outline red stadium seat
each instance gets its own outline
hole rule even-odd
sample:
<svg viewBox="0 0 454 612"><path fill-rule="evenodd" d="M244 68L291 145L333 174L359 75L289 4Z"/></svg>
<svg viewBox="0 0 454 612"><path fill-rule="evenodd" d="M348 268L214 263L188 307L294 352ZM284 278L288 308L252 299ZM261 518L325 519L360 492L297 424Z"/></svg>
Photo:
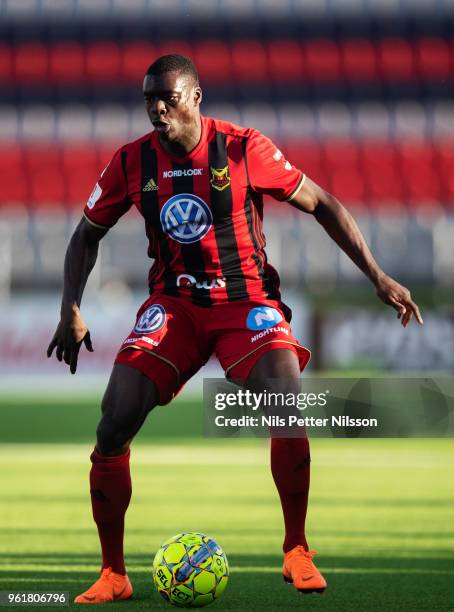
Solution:
<svg viewBox="0 0 454 612"><path fill-rule="evenodd" d="M50 169L43 169L30 175L31 186L30 193L30 203L33 208L38 207L65 208L65 186L63 177L61 173Z"/></svg>
<svg viewBox="0 0 454 612"><path fill-rule="evenodd" d="M271 78L276 82L297 82L303 77L304 65L304 59L302 49L299 43L294 40L284 40L275 40L270 42L268 48L268 67Z"/></svg>
<svg viewBox="0 0 454 612"><path fill-rule="evenodd" d="M26 176L30 186L30 197L29 204L34 207L42 205L56 207L60 207L64 206L65 198L65 190L63 176L61 166L61 159L60 150L53 144L46 145L31 145L24 148L24 176Z"/></svg>
<svg viewBox="0 0 454 612"><path fill-rule="evenodd" d="M328 170L329 182L329 189L332 194L342 202L348 204L361 205L365 206L365 188L363 176L356 168L351 168L337 169L333 168L332 170Z"/></svg>
<svg viewBox="0 0 454 612"><path fill-rule="evenodd" d="M48 79L49 57L47 45L40 43L25 43L17 46L15 49L13 61L14 67L14 76L17 81L37 81L44 82Z"/></svg>
<svg viewBox="0 0 454 612"><path fill-rule="evenodd" d="M360 159L366 171L380 171L384 169L397 169L397 153L392 143L380 140L380 141L365 142L360 145Z"/></svg>
<svg viewBox="0 0 454 612"><path fill-rule="evenodd" d="M307 141L299 140L297 141L288 141L282 149L287 159L295 166L300 169L312 179L323 186L326 182L326 174L324 169L322 149L318 143L313 141Z"/></svg>
<svg viewBox="0 0 454 612"><path fill-rule="evenodd" d="M231 48L232 54L232 59L233 77L242 82L255 82L266 81L268 77L267 62L266 52L264 47L259 41L252 40L240 40L233 43Z"/></svg>
<svg viewBox="0 0 454 612"><path fill-rule="evenodd" d="M0 205L15 204L26 202L29 185L23 170L23 159L21 147L11 143L1 145L0 152L0 182L1 186L0 195Z"/></svg>
<svg viewBox="0 0 454 612"><path fill-rule="evenodd" d="M450 139L448 140L441 140L438 142L436 144L434 152L435 158L435 162L438 169L443 173L448 173L454 175L454 141Z"/></svg>
<svg viewBox="0 0 454 612"><path fill-rule="evenodd" d="M50 80L54 82L73 83L80 83L85 77L85 67L84 52L80 43L58 43L51 46L50 50L49 67L49 72Z"/></svg>
<svg viewBox="0 0 454 612"><path fill-rule="evenodd" d="M434 153L435 155L435 170L439 177L441 185L441 200L446 204L454 205L454 141L450 140L443 140L437 143Z"/></svg>
<svg viewBox="0 0 454 612"><path fill-rule="evenodd" d="M405 141L399 145L398 153L400 164L400 170L403 182L405 195L407 199L413 202L424 201L439 200L440 196L440 183L438 175L435 171L433 148L424 141Z"/></svg>
<svg viewBox="0 0 454 612"><path fill-rule="evenodd" d="M366 196L371 206L385 206L388 204L394 210L399 210L404 206L403 193L401 178L399 171L397 155L393 145L387 142L378 142L376 143L366 143L362 145L360 152L360 160L366 188Z"/></svg>
<svg viewBox="0 0 454 612"><path fill-rule="evenodd" d="M202 82L227 83L232 80L232 67L230 51L228 47L224 42L215 40L207 40L197 44L195 51L195 62Z"/></svg>
<svg viewBox="0 0 454 612"><path fill-rule="evenodd" d="M443 204L447 209L452 211L454 208L454 175L450 175L445 177L445 179L442 184L442 200Z"/></svg>
<svg viewBox="0 0 454 612"><path fill-rule="evenodd" d="M364 203L365 197L365 190L363 178L359 168L359 154L357 144L352 141L337 140L324 143L324 155L326 175L326 182L325 187L341 200L351 204L360 204Z"/></svg>
<svg viewBox="0 0 454 612"><path fill-rule="evenodd" d="M94 81L113 82L118 81L121 73L121 59L120 50L117 44L110 42L100 42L89 45L86 49L86 74L88 79Z"/></svg>
<svg viewBox="0 0 454 612"><path fill-rule="evenodd" d="M447 43L443 39L437 38L423 38L418 41L416 45L416 54L415 54L417 70L420 78L427 81L434 80L441 80L449 78L451 71L451 63L449 47Z"/></svg>
<svg viewBox="0 0 454 612"><path fill-rule="evenodd" d="M341 79L341 67L339 50L336 44L328 39L320 39L308 42L303 45L305 57L305 63L307 75L313 82L322 81L335 81Z"/></svg>
<svg viewBox="0 0 454 612"><path fill-rule="evenodd" d="M335 169L350 169L354 171L358 170L359 162L359 154L358 147L355 141L349 140L334 140L325 142L324 147L325 160L328 168Z"/></svg>
<svg viewBox="0 0 454 612"><path fill-rule="evenodd" d="M411 81L415 76L415 67L412 47L409 42L403 39L395 38L389 38L381 41L378 47L379 61L379 66L382 78L387 81Z"/></svg>
<svg viewBox="0 0 454 612"><path fill-rule="evenodd" d="M121 50L121 78L132 83L140 83L150 65L157 58L156 50L154 46L146 42L139 42L125 45Z"/></svg>
<svg viewBox="0 0 454 612"><path fill-rule="evenodd" d="M407 200L413 203L431 201L439 201L442 193L439 176L432 168L424 166L417 171L410 174L405 173L403 176L404 190L404 194Z"/></svg>
<svg viewBox="0 0 454 612"><path fill-rule="evenodd" d="M117 143L113 142L107 143L101 142L97 144L96 150L97 156L97 160L98 174L102 172L105 167L109 164L113 156L116 151L123 143Z"/></svg>
<svg viewBox="0 0 454 612"><path fill-rule="evenodd" d="M0 44L0 82L7 82L12 79L13 69L12 54L10 46L6 44Z"/></svg>
<svg viewBox="0 0 454 612"><path fill-rule="evenodd" d="M157 54L156 58L163 55L172 54L180 54L188 57L194 60L194 50L192 46L185 42L181 40L169 40L159 46L157 50Z"/></svg>
<svg viewBox="0 0 454 612"><path fill-rule="evenodd" d="M363 81L374 81L377 77L377 60L375 47L371 42L365 39L360 38L356 39L347 40L341 44L341 51L342 67L344 75L350 82Z"/></svg>
<svg viewBox="0 0 454 612"><path fill-rule="evenodd" d="M81 207L87 200L95 185L100 173L100 168L98 152L95 148L87 143L86 145L68 145L63 148L62 153L62 162L66 193L66 201L69 205Z"/></svg>

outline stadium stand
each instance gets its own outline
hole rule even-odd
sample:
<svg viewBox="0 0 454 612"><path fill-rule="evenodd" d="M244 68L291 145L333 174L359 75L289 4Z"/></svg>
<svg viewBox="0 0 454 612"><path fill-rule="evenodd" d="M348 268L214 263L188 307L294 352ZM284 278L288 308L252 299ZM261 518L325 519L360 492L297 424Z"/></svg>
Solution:
<svg viewBox="0 0 454 612"><path fill-rule="evenodd" d="M213 0L23 0L0 0L0 221L10 263L10 281L14 286L36 282L59 283L61 264L51 243L57 232L63 246L99 174L118 146L150 130L141 100L141 79L148 65L158 55L176 51L191 56L197 64L205 91L204 113L255 127L273 139L291 161L354 209L362 221L387 233L385 218L399 219L399 228L409 237L427 230L427 256L431 261L435 228L454 211L454 4L448 0L433 2L402 0L282 0ZM285 245L291 255L275 254L290 279L296 274L289 262L301 257L309 271L344 274L344 269L330 250L321 257L309 255L311 236L289 207L271 205L270 210L279 220L269 232L286 233ZM114 276L122 261L128 268L128 278L142 280L136 265L142 243L137 237L137 219L133 217L118 229L129 241L133 235L134 251L114 252L107 241L103 251L101 275ZM424 225L418 226L420 211L424 210Z"/></svg>
<svg viewBox="0 0 454 612"><path fill-rule="evenodd" d="M142 76L149 58L172 51L191 56L197 63L202 79L206 84L229 81L233 78L253 83L269 80L275 83L289 83L297 79L304 79L311 83L317 82L352 83L358 82L411 83L430 84L452 78L454 73L454 42L452 37L420 37L410 41L404 38L382 38L373 41L358 37L343 39L320 38L303 41L293 38L250 39L216 40L209 39L197 40L192 43L176 39L153 45L146 39L119 44L113 41L97 41L85 43L70 41L51 42L45 41L6 43L1 44L0 83L18 83L32 80L51 84L62 83L106 83L117 84L133 82Z"/></svg>

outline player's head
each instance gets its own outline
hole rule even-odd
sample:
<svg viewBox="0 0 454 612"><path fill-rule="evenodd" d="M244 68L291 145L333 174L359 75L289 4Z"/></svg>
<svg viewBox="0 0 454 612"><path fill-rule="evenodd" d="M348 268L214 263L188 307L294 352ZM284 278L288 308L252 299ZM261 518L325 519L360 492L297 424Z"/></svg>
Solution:
<svg viewBox="0 0 454 612"><path fill-rule="evenodd" d="M198 125L199 115L199 107L202 97L202 93L199 83L197 71L193 63L189 58L176 54L160 56L148 69L144 79L143 90L147 112L161 139L171 141L177 141L189 131Z"/></svg>

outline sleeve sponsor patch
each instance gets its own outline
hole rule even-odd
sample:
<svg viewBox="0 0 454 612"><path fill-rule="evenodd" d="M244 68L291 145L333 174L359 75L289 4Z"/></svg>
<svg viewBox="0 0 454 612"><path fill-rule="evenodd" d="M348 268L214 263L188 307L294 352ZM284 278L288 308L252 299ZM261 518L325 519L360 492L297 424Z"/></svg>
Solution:
<svg viewBox="0 0 454 612"><path fill-rule="evenodd" d="M92 210L96 203L99 199L102 194L102 189L99 184L97 182L87 202L87 207Z"/></svg>

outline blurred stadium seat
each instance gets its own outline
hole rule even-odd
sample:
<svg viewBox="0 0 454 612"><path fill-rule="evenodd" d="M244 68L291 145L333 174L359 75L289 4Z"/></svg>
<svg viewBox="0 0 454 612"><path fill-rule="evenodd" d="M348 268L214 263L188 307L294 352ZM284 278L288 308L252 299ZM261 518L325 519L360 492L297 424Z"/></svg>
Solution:
<svg viewBox="0 0 454 612"><path fill-rule="evenodd" d="M90 44L86 50L85 62L86 74L88 80L98 83L109 82L114 82L119 80L122 74L121 69L121 59L119 46L113 42L100 42L98 43Z"/></svg>
<svg viewBox="0 0 454 612"><path fill-rule="evenodd" d="M378 47L378 65L381 76L383 80L398 81L406 81L411 80L415 72L414 60L413 56L412 47L409 41L401 38L393 38L381 40Z"/></svg>
<svg viewBox="0 0 454 612"><path fill-rule="evenodd" d="M84 205L94 187L102 165L99 159L98 151L93 147L87 146L85 143L81 145L75 145L64 146L61 151L62 168L65 184L65 199L70 206L79 207L79 210Z"/></svg>
<svg viewBox="0 0 454 612"><path fill-rule="evenodd" d="M20 206L27 203L29 194L29 187L28 183L25 179L23 157L21 147L11 142L6 146L0 146L0 184L2 184L0 205L7 205L16 204Z"/></svg>
<svg viewBox="0 0 454 612"><path fill-rule="evenodd" d="M441 38L431 37L418 39L416 47L416 67L420 79L424 81L440 80L448 79L452 73L452 58L450 52L450 48L447 42Z"/></svg>
<svg viewBox="0 0 454 612"><path fill-rule="evenodd" d="M13 51L13 74L16 81L23 81L44 82L48 79L49 73L49 50L47 45L39 42L31 42L18 45Z"/></svg>
<svg viewBox="0 0 454 612"><path fill-rule="evenodd" d="M120 77L126 81L136 84L140 82L151 61L151 59L157 55L155 47L149 43L145 42L139 42L135 43L131 43L123 47L121 54L121 64Z"/></svg>
<svg viewBox="0 0 454 612"><path fill-rule="evenodd" d="M224 41L210 40L201 41L197 44L194 57L200 76L202 84L206 82L221 83L231 82L232 76L232 70L231 55L229 47Z"/></svg>
<svg viewBox="0 0 454 612"><path fill-rule="evenodd" d="M218 39L205 37L192 40L177 38L158 42L141 37L136 40L117 41L113 40L71 40L51 41L41 35L41 39L31 42L15 41L10 43L2 42L0 48L0 82L26 82L30 80L52 84L73 82L89 86L99 81L100 85L107 83L118 84L140 80L154 57L172 52L177 52L192 57L196 62L205 83L227 82L233 77L243 82L257 83L270 79L276 83L294 83L303 80L310 83L336 82L340 90L350 83L420 83L431 85L452 79L454 71L454 45L451 38L443 36L421 36L409 41L404 37L380 37L373 41L360 36L301 39L297 37L235 38Z"/></svg>
<svg viewBox="0 0 454 612"><path fill-rule="evenodd" d="M304 78L304 63L301 45L296 39L277 39L270 41L268 48L268 65L269 75L272 80L276 82L290 82Z"/></svg>
<svg viewBox="0 0 454 612"><path fill-rule="evenodd" d="M328 39L319 39L304 44L305 68L306 77L311 81L318 81L323 80L336 81L341 79L341 66L339 49L336 43Z"/></svg>
<svg viewBox="0 0 454 612"><path fill-rule="evenodd" d="M62 42L51 45L49 57L49 79L51 83L66 83L76 85L83 82L86 76L85 67L85 56L82 44L75 42Z"/></svg>
<svg viewBox="0 0 454 612"><path fill-rule="evenodd" d="M265 81L269 78L268 71L266 51L264 46L261 42L250 39L233 41L231 48L231 57L233 78L240 81L253 82L261 82Z"/></svg>
<svg viewBox="0 0 454 612"><path fill-rule="evenodd" d="M344 41L341 45L341 57L343 77L350 82L361 81L375 81L378 75L377 68L377 57L376 50L372 42L363 38L357 38Z"/></svg>
<svg viewBox="0 0 454 612"><path fill-rule="evenodd" d="M57 112L56 130L57 134L57 141L74 140L80 140L85 141L91 138L93 131L93 113L91 108L87 105L77 104L73 104L60 107Z"/></svg>

